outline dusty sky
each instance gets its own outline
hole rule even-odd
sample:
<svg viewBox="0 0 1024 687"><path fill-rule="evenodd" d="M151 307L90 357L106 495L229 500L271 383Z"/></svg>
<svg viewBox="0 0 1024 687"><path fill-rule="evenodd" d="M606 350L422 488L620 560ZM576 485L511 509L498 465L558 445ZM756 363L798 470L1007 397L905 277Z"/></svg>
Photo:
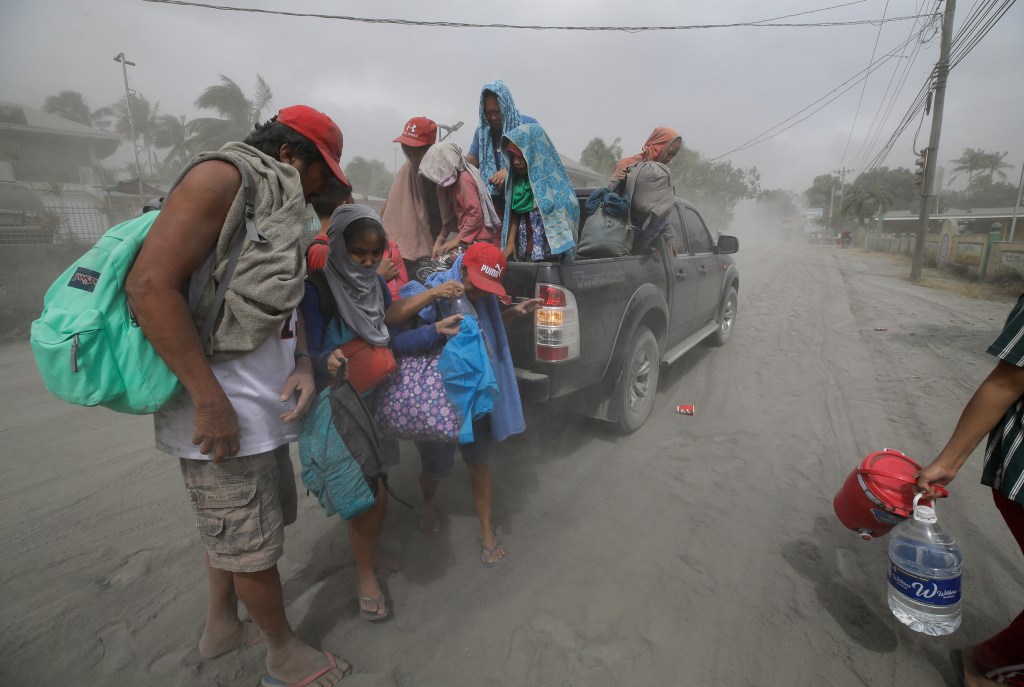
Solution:
<svg viewBox="0 0 1024 687"><path fill-rule="evenodd" d="M908 39L913 22L899 21L884 25L819 28L746 28L634 33L535 31L410 27L236 13L123 0L1 0L0 11L0 99L39 107L46 96L66 89L81 91L94 109L123 97L122 73L112 57L122 51L139 66L129 69L131 85L168 113L195 116L194 98L224 73L251 92L258 72L272 85L276 108L302 102L326 111L341 125L345 136L343 164L360 154L394 164L395 145L391 143L409 117L423 114L443 123L467 122L453 139L467 149L476 122L480 86L491 79L504 79L522 111L539 119L562 153L576 160L591 137L621 138L626 154L637 152L653 127L664 124L679 129L687 145L712 156L723 154L807 106L868 65L877 35L879 57ZM387 0L219 0L216 4L362 16L489 23L620 25L721 23L758 20L835 5L845 0L649 0L635 3L607 0L520 0L510 3L446 0L434 3ZM894 129L938 56L938 37L921 47L879 140L859 154L893 73L911 60L894 58L870 77L845 161L843 157L861 90L860 85L817 114L770 141L727 157L734 165L759 167L765 186L804 190L815 175L844 167L861 169ZM1018 3L950 76L940 157L944 163L968 147L1009 152L1010 180L1016 184L1024 154L1019 72L1024 58L1024 8ZM866 0L852 5L787 20L799 22L846 21L917 14L921 6L932 8L935 0ZM886 159L888 166L912 166L915 122ZM960 0L955 24L958 29L974 3ZM926 145L929 123L926 119L918 145Z"/></svg>

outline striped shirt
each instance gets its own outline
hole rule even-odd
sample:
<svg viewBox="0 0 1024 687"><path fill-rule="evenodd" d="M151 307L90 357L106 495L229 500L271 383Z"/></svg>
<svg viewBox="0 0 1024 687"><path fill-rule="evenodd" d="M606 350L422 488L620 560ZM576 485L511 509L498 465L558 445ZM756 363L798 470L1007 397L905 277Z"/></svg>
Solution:
<svg viewBox="0 0 1024 687"><path fill-rule="evenodd" d="M982 479L983 484L998 490L1011 500L1024 504L1024 397L1020 397L1008 410L1000 422L990 433L986 451ZM1001 333L986 351L1007 363L1024 368L1024 295L1022 295L1012 310Z"/></svg>

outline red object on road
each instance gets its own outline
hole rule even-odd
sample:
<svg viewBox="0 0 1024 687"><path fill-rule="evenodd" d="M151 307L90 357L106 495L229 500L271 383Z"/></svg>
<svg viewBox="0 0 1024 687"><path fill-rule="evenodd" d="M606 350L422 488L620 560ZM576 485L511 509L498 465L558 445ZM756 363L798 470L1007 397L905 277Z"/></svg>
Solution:
<svg viewBox="0 0 1024 687"><path fill-rule="evenodd" d="M685 405L677 405L676 411L678 414L685 415L693 416L695 414L695 410L694 405L690 404Z"/></svg>
<svg viewBox="0 0 1024 687"><path fill-rule="evenodd" d="M922 468L921 464L897 450L887 448L866 456L848 477L834 498L833 505L837 516L843 525L859 534L864 541L883 535L912 514L916 480L913 475ZM949 494L940 487L935 487L944 496Z"/></svg>

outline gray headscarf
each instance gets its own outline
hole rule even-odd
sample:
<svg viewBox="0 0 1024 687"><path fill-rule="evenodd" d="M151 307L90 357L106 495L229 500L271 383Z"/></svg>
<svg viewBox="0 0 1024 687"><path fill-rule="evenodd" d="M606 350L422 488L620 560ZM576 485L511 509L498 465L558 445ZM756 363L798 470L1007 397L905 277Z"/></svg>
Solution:
<svg viewBox="0 0 1024 687"><path fill-rule="evenodd" d="M377 276L376 267L365 267L354 262L349 256L344 235L345 228L357 219L369 218L381 224L381 217L373 210L365 205L340 205L333 213L327 233L330 238L328 260L324 268L324 274L336 303L341 318L358 336L373 345L383 346L389 344L390 336L384 321L384 296Z"/></svg>

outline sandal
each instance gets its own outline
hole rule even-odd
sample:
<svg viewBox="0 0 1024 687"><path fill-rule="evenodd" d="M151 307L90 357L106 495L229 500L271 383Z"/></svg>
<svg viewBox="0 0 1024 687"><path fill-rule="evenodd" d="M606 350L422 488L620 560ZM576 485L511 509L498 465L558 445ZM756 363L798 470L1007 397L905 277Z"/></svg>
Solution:
<svg viewBox="0 0 1024 687"><path fill-rule="evenodd" d="M486 559L489 557L493 558L497 553L499 549L503 548L500 541L498 541L491 547L487 547L482 545L481 560L482 565L487 568L493 568L502 562L507 556L507 552L499 558L490 562Z"/></svg>
<svg viewBox="0 0 1024 687"><path fill-rule="evenodd" d="M390 614L390 610L386 603L385 596L382 594L376 598L368 597L358 597L360 617L365 620L372 622L377 622L388 618ZM375 604L376 609L372 611L363 608L363 603L371 604ZM380 613L382 607L384 612Z"/></svg>
<svg viewBox="0 0 1024 687"><path fill-rule="evenodd" d="M440 531L441 527L440 519L438 515L429 516L421 514L419 518L419 528L422 533L430 535L438 533Z"/></svg>

